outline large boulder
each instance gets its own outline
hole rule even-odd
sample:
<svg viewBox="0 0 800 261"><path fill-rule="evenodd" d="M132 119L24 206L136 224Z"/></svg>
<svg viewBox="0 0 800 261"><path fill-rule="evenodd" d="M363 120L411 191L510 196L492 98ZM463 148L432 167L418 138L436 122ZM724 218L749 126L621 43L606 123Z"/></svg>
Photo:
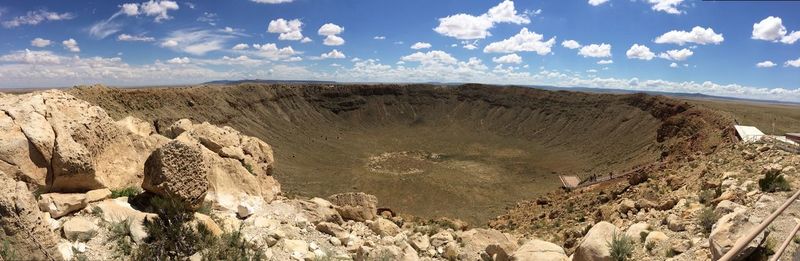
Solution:
<svg viewBox="0 0 800 261"><path fill-rule="evenodd" d="M587 233L576 249L573 255L573 261L611 261L612 259L608 243L609 244L615 234L623 234L617 227L610 223L603 221L594 225Z"/></svg>
<svg viewBox="0 0 800 261"><path fill-rule="evenodd" d="M372 222L367 223L369 228L376 234L380 236L394 236L401 232L400 228L393 222L387 219L382 218L378 218Z"/></svg>
<svg viewBox="0 0 800 261"><path fill-rule="evenodd" d="M62 194L58 193L48 193L46 194L42 194L40 199L38 202L40 210L49 213L54 218L58 218L68 214L74 212L84 209L87 205L87 199L85 194L79 193Z"/></svg>
<svg viewBox="0 0 800 261"><path fill-rule="evenodd" d="M133 133L113 120L104 110L61 91L53 90L19 95L7 95L0 98L0 110L4 111L0 117L0 169L19 180L43 186L52 192L80 192L107 187L118 188L134 185L141 182L143 163L147 156L165 138L154 135L146 137Z"/></svg>
<svg viewBox="0 0 800 261"><path fill-rule="evenodd" d="M174 140L154 151L145 163L145 173L142 188L147 191L179 202L189 209L196 209L201 206L208 190L209 184L207 176L208 167L204 161L201 149L196 145Z"/></svg>
<svg viewBox="0 0 800 261"><path fill-rule="evenodd" d="M758 220L749 216L746 208L735 208L732 212L721 217L713 227L709 240L710 249L714 260L718 259L728 252L737 241L742 238L752 229L758 225ZM762 231L759 235L750 242L734 259L737 260L743 260L750 256L767 237L766 231Z"/></svg>
<svg viewBox="0 0 800 261"><path fill-rule="evenodd" d="M75 241L87 241L96 235L99 227L86 217L82 217L78 216L80 217L75 217L68 220L63 224L63 229L64 235L68 240Z"/></svg>
<svg viewBox="0 0 800 261"><path fill-rule="evenodd" d="M227 126L219 127L206 122L199 124L192 124L190 120L182 119L175 123L166 131L168 135L174 136L175 140L198 145L202 148L203 157L209 167L208 173L209 189L206 199L213 202L220 208L235 212L240 205L259 199L265 203L274 200L280 192L280 185L272 175L274 161L273 152L270 146L259 139L245 135Z"/></svg>
<svg viewBox="0 0 800 261"><path fill-rule="evenodd" d="M331 195L328 199L335 207L343 219L361 222L368 220L374 220L377 216L377 197L361 192L351 192L347 193L343 193Z"/></svg>
<svg viewBox="0 0 800 261"><path fill-rule="evenodd" d="M50 229L44 214L39 211L36 201L24 182L16 182L4 173L0 172L0 238L14 250L16 257L32 260L61 260L65 259L58 250L58 238Z"/></svg>
<svg viewBox="0 0 800 261"><path fill-rule="evenodd" d="M487 250L487 247L494 245L496 248L500 249L505 253L513 253L518 247L517 240L514 236L492 229L477 228L461 232L457 235L461 238L462 246L462 252L460 257L462 257L467 260L479 260L481 252Z"/></svg>
<svg viewBox="0 0 800 261"><path fill-rule="evenodd" d="M313 198L310 200L295 200L290 202L290 204L295 205L299 209L303 211L312 223L327 222L332 222L338 224L342 224L343 220L332 203L324 199L318 198Z"/></svg>
<svg viewBox="0 0 800 261"><path fill-rule="evenodd" d="M121 197L114 199L108 199L97 203L95 206L100 209L101 213L100 218L104 221L113 224L124 222L127 224L130 229L130 235L135 242L142 242L148 235L143 224L145 219L154 219L158 217L156 214L142 212L132 208L125 197Z"/></svg>
<svg viewBox="0 0 800 261"><path fill-rule="evenodd" d="M511 259L521 261L535 260L540 261L565 261L569 259L563 248L555 244L537 239L534 239L527 242L520 247L512 254Z"/></svg>

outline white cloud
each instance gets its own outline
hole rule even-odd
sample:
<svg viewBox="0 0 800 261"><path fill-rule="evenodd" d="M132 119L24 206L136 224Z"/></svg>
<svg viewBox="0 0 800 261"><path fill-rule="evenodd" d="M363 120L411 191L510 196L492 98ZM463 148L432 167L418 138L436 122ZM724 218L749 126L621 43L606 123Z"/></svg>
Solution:
<svg viewBox="0 0 800 261"><path fill-rule="evenodd" d="M303 23L299 19L287 20L280 18L279 19L273 20L269 22L268 29L267 31L271 33L279 33L279 40L293 40L295 41L304 39L301 32Z"/></svg>
<svg viewBox="0 0 800 261"><path fill-rule="evenodd" d="M597 58L610 57L612 56L611 51L612 46L609 44L603 43L599 45L597 44L593 44L584 46L579 50L578 54L584 57L590 57Z"/></svg>
<svg viewBox="0 0 800 261"><path fill-rule="evenodd" d="M307 43L312 42L312 39L308 38L310 37L305 37L299 42L303 43Z"/></svg>
<svg viewBox="0 0 800 261"><path fill-rule="evenodd" d="M176 57L166 61L168 62L166 63L175 64L188 64L191 62L190 58L186 57Z"/></svg>
<svg viewBox="0 0 800 261"><path fill-rule="evenodd" d="M613 64L613 60L601 60L596 63L598 64L604 65L609 64Z"/></svg>
<svg viewBox="0 0 800 261"><path fill-rule="evenodd" d="M652 4L651 9L655 11L659 11L664 12L671 14L680 14L684 12L682 11L677 9L678 5L679 5L685 0L648 0L649 3Z"/></svg>
<svg viewBox="0 0 800 261"><path fill-rule="evenodd" d="M323 44L329 46L339 46L344 44L345 42L346 41L342 38L336 35L329 35L324 39Z"/></svg>
<svg viewBox="0 0 800 261"><path fill-rule="evenodd" d="M785 62L784 66L799 67L800 67L800 58L798 58L794 60L789 60ZM799 90L800 90L800 89L796 89Z"/></svg>
<svg viewBox="0 0 800 261"><path fill-rule="evenodd" d="M530 20L525 13L518 15L514 5L514 1L506 0L496 6L492 7L484 14L477 16L461 13L449 16L443 18L439 18L439 25L433 30L440 34L451 37L464 40L483 39L492 34L488 30L498 23L529 24Z"/></svg>
<svg viewBox="0 0 800 261"><path fill-rule="evenodd" d="M384 40L387 38L384 36L374 36L373 39L376 40Z"/></svg>
<svg viewBox="0 0 800 261"><path fill-rule="evenodd" d="M294 1L292 0L251 0L252 2L268 4L275 4L286 3L290 3Z"/></svg>
<svg viewBox="0 0 800 261"><path fill-rule="evenodd" d="M80 49L76 40L75 40L71 38L70 39L62 41L62 45L63 44L65 49L69 50L71 52L80 52Z"/></svg>
<svg viewBox="0 0 800 261"><path fill-rule="evenodd" d="M331 23L327 23L319 28L318 33L320 35L326 36L323 42L324 45L331 46L336 46L343 45L345 42L345 40L337 35L344 31L344 28L338 25Z"/></svg>
<svg viewBox="0 0 800 261"><path fill-rule="evenodd" d="M665 59L672 61L683 61L687 59L694 54L691 50L684 48L685 49L677 50L669 50L665 52L660 53L659 56L660 58Z"/></svg>
<svg viewBox="0 0 800 261"><path fill-rule="evenodd" d="M57 64L61 63L61 57L56 55L49 51L31 51L27 49L23 51L19 51L4 55L0 57L0 61L7 62L12 62L30 64Z"/></svg>
<svg viewBox="0 0 800 261"><path fill-rule="evenodd" d="M304 60L300 57L294 56L296 57L291 57L287 59L283 60L286 62L298 62Z"/></svg>
<svg viewBox="0 0 800 261"><path fill-rule="evenodd" d="M673 62L668 66L672 68L677 68L678 67L677 63Z"/></svg>
<svg viewBox="0 0 800 261"><path fill-rule="evenodd" d="M328 36L333 35L337 35L343 32L344 28L338 25L331 23L327 23L325 24L319 28L318 33L319 35Z"/></svg>
<svg viewBox="0 0 800 261"><path fill-rule="evenodd" d="M335 49L333 49L333 50L327 53L323 53L320 57L322 59L342 59L346 58L345 54Z"/></svg>
<svg viewBox="0 0 800 261"><path fill-rule="evenodd" d="M182 29L170 33L166 38L162 39L161 46L169 48L194 55L201 56L209 52L224 49L227 44L227 41L236 38L231 34L222 31L206 29Z"/></svg>
<svg viewBox="0 0 800 261"><path fill-rule="evenodd" d="M522 28L519 33L507 39L498 42L494 42L486 46L483 51L486 53L502 53L525 52L535 52L540 55L545 55L551 53L551 47L555 44L556 38L555 36L544 42L542 40L544 39L543 35L530 31L526 28Z"/></svg>
<svg viewBox="0 0 800 261"><path fill-rule="evenodd" d="M201 16L196 19L198 22L202 22L207 23L212 26L216 26L217 22L219 19L217 14L216 13L208 12L204 12ZM227 30L230 27L226 27Z"/></svg>
<svg viewBox="0 0 800 261"><path fill-rule="evenodd" d="M778 65L773 62L768 60L767 61L763 61L756 64L756 67L761 68L768 68L777 66Z"/></svg>
<svg viewBox="0 0 800 261"><path fill-rule="evenodd" d="M62 13L50 12L43 9L27 12L26 15L16 17L10 20L3 21L2 25L7 28L12 28L17 27L23 25L36 25L42 22L47 21L52 21L69 20L77 17L73 14L68 12Z"/></svg>
<svg viewBox="0 0 800 261"><path fill-rule="evenodd" d="M564 47L570 49L576 49L581 47L581 44L578 42L574 40L566 40L561 43L561 45Z"/></svg>
<svg viewBox="0 0 800 261"><path fill-rule="evenodd" d="M655 54L646 46L645 45L633 44L626 53L626 56L630 59L651 60L655 57Z"/></svg>
<svg viewBox="0 0 800 261"><path fill-rule="evenodd" d="M133 35L124 34L120 34L117 38L118 41L135 41L150 42L155 41L155 38L142 35L133 36Z"/></svg>
<svg viewBox="0 0 800 261"><path fill-rule="evenodd" d="M290 46L284 47L279 49L276 44L272 43L268 43L266 44L253 44L252 46L255 50L252 52L253 54L267 59L274 60L286 59L297 54L297 52Z"/></svg>
<svg viewBox="0 0 800 261"><path fill-rule="evenodd" d="M463 48L469 50L474 50L478 48L479 47L475 44L473 43L469 43L464 45L463 44Z"/></svg>
<svg viewBox="0 0 800 261"><path fill-rule="evenodd" d="M429 43L423 42L417 42L410 47L412 49L418 50L421 49L427 49L432 47L433 46Z"/></svg>
<svg viewBox="0 0 800 261"><path fill-rule="evenodd" d="M433 50L425 53L421 52L417 52L406 56L401 57L402 61L414 62L418 62L422 64L454 64L458 62L458 60L449 54L445 52L437 50Z"/></svg>
<svg viewBox="0 0 800 261"><path fill-rule="evenodd" d="M240 43L236 45L231 49L234 50L244 50L249 48L248 44Z"/></svg>
<svg viewBox="0 0 800 261"><path fill-rule="evenodd" d="M514 53L506 55L499 57L495 57L491 60L496 63L513 64L521 64L522 62L522 57Z"/></svg>
<svg viewBox="0 0 800 261"><path fill-rule="evenodd" d="M139 13L139 5L136 3L126 3L122 5L121 6L121 12L126 15L129 16L137 16Z"/></svg>
<svg viewBox="0 0 800 261"><path fill-rule="evenodd" d="M689 43L704 45L709 44L721 44L724 40L723 34L716 34L712 28L704 28L696 25L690 32L673 30L662 35L655 39L655 43L663 44L668 43L682 45Z"/></svg>
<svg viewBox="0 0 800 261"><path fill-rule="evenodd" d="M173 18L167 14L169 10L179 10L179 5L174 1L157 1L151 0L140 5L140 12L148 16L155 16L154 21L157 22L161 22L161 21Z"/></svg>
<svg viewBox="0 0 800 261"><path fill-rule="evenodd" d="M782 18L770 16L757 23L753 24L752 39L777 42L779 41L786 44L794 44L800 37L800 31L794 31L791 33L787 34L787 30L782 23Z"/></svg>
<svg viewBox="0 0 800 261"><path fill-rule="evenodd" d="M589 4L593 6L597 6L605 3L609 1L610 0L588 0L588 4Z"/></svg>
<svg viewBox="0 0 800 261"><path fill-rule="evenodd" d="M35 47L40 47L40 48L48 46L51 44L51 41L46 39L40 38L37 37L30 42L31 45Z"/></svg>
<svg viewBox="0 0 800 261"><path fill-rule="evenodd" d="M121 24L113 21L116 16L116 14L108 19L99 21L95 23L89 27L89 34L94 37L99 39L103 39L107 37L120 31L122 26Z"/></svg>

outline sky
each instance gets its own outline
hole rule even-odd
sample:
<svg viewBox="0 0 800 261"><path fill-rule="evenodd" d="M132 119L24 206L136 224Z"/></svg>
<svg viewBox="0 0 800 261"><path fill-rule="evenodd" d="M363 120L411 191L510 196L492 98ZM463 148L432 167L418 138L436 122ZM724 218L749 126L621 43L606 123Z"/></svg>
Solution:
<svg viewBox="0 0 800 261"><path fill-rule="evenodd" d="M59 87L99 83L114 86L191 84L220 79L323 80L346 82L469 82L493 84L543 85L567 87L588 87L694 93L733 97L800 102L800 1L608 0L402 0L334 0L114 1L105 0L87 1L0 0L0 88L41 87Z"/></svg>

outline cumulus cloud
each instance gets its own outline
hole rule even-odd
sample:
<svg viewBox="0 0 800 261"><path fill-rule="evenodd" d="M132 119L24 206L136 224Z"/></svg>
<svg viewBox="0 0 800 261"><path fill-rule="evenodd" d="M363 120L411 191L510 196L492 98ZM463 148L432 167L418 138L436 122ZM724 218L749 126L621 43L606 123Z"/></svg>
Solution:
<svg viewBox="0 0 800 261"><path fill-rule="evenodd" d="M337 35L344 31L344 28L338 25L331 23L327 23L319 28L318 33L320 35L327 36L323 41L324 45L332 46L336 46L343 45L345 42L345 40Z"/></svg>
<svg viewBox="0 0 800 261"><path fill-rule="evenodd" d="M155 38L142 35L137 35L120 34L117 38L118 41L133 41L150 42L155 41Z"/></svg>
<svg viewBox="0 0 800 261"><path fill-rule="evenodd" d="M609 1L610 0L588 0L588 4L589 4L593 6L597 6L605 3Z"/></svg>
<svg viewBox="0 0 800 261"><path fill-rule="evenodd" d="M174 64L188 64L191 62L190 58L186 57L177 57L167 60L167 63Z"/></svg>
<svg viewBox="0 0 800 261"><path fill-rule="evenodd" d="M613 60L601 60L596 63L602 65L613 64Z"/></svg>
<svg viewBox="0 0 800 261"><path fill-rule="evenodd" d="M7 62L12 62L30 64L57 64L61 63L61 57L56 55L49 51L33 51L26 49L25 50L13 52L2 56L0 56L0 61Z"/></svg>
<svg viewBox="0 0 800 261"><path fill-rule="evenodd" d="M574 40L566 40L561 43L561 45L564 47L570 49L576 49L581 47L581 44L578 42Z"/></svg>
<svg viewBox="0 0 800 261"><path fill-rule="evenodd" d="M169 10L179 10L179 5L174 1L156 1L152 0L147 2L141 3L140 8L140 12L148 16L155 17L154 20L156 22L161 22L161 21L173 18L167 14Z"/></svg>
<svg viewBox="0 0 800 261"><path fill-rule="evenodd" d="M503 53L526 52L535 52L540 55L545 55L551 53L551 49L556 41L556 37L553 37L546 41L541 41L544 39L543 35L530 31L526 28L522 28L519 33L507 39L497 42L491 43L485 47L483 51L486 53Z"/></svg>
<svg viewBox="0 0 800 261"><path fill-rule="evenodd" d="M768 60L767 61L763 61L756 64L756 67L761 68L767 68L776 67L774 66L778 65L773 62Z"/></svg>
<svg viewBox="0 0 800 261"><path fill-rule="evenodd" d="M252 46L255 50L253 51L255 55L268 59L273 60L277 60L284 59L288 58L297 54L297 52L290 46L279 48L276 44L272 43L267 43L265 44L253 44Z"/></svg>
<svg viewBox="0 0 800 261"><path fill-rule="evenodd" d="M30 42L31 46L38 47L42 48L43 47L49 46L51 43L51 41L46 39L40 38L37 37Z"/></svg>
<svg viewBox="0 0 800 261"><path fill-rule="evenodd" d="M387 38L384 36L374 36L373 39L376 40L384 40Z"/></svg>
<svg viewBox="0 0 800 261"><path fill-rule="evenodd" d="M234 38L234 35L221 31L205 29L183 29L169 33L168 37L162 39L161 46L173 49L174 50L200 56L204 55L209 52L224 49L228 41Z"/></svg>
<svg viewBox="0 0 800 261"><path fill-rule="evenodd" d="M626 56L630 59L651 60L655 57L655 54L646 46L645 45L633 44L626 53Z"/></svg>
<svg viewBox="0 0 800 261"><path fill-rule="evenodd" d="M782 18L770 16L757 23L753 24L752 39L770 41L777 42L779 41L786 44L794 44L800 37L800 31L794 31L791 33L787 34L787 30L782 23Z"/></svg>
<svg viewBox="0 0 800 261"><path fill-rule="evenodd" d="M305 37L299 42L304 43L308 43L314 41L308 37Z"/></svg>
<svg viewBox="0 0 800 261"><path fill-rule="evenodd" d="M244 50L249 48L248 44L240 43L236 45L231 49L234 50Z"/></svg>
<svg viewBox="0 0 800 261"><path fill-rule="evenodd" d="M504 1L488 10L487 13L478 16L462 13L456 14L439 19L439 25L433 30L440 34L462 40L483 39L492 34L488 31L496 24L501 23L526 24L530 23L530 20L526 14L518 14L514 6L514 2L509 0Z"/></svg>
<svg viewBox="0 0 800 261"><path fill-rule="evenodd" d="M62 41L62 43L65 49L69 50L71 52L80 52L80 49L76 40L75 40L71 38L70 39Z"/></svg>
<svg viewBox="0 0 800 261"><path fill-rule="evenodd" d="M790 67L788 66L795 67L800 67L800 58L798 58L794 60L789 60L785 62L784 66ZM798 90L800 90L799 88Z"/></svg>
<svg viewBox="0 0 800 261"><path fill-rule="evenodd" d="M690 32L673 30L660 36L655 39L655 43L664 44L675 44L682 45L689 43L704 45L709 44L714 44L718 45L724 41L723 35L715 33L712 28L704 28L696 25Z"/></svg>
<svg viewBox="0 0 800 261"><path fill-rule="evenodd" d="M668 66L672 68L677 68L678 66L678 64L674 62L673 62Z"/></svg>
<svg viewBox="0 0 800 261"><path fill-rule="evenodd" d="M510 54L498 57L495 57L491 60L496 63L509 64L521 64L522 62L522 57L514 53L513 53L511 54Z"/></svg>
<svg viewBox="0 0 800 261"><path fill-rule="evenodd" d="M683 61L687 59L694 54L691 50L684 48L685 49L677 50L669 50L665 52L663 52L659 54L659 58L660 58L672 61Z"/></svg>
<svg viewBox="0 0 800 261"><path fill-rule="evenodd" d="M120 11L124 14L128 16L137 16L139 13L139 4L135 3L125 3L119 7L122 9Z"/></svg>
<svg viewBox="0 0 800 261"><path fill-rule="evenodd" d="M421 52L417 52L406 56L401 57L401 61L414 62L418 62L422 64L454 64L459 61L451 55L443 51L433 50L425 53Z"/></svg>
<svg viewBox="0 0 800 261"><path fill-rule="evenodd" d="M150 0L151 1L140 3L125 3L119 6L120 10L113 14L108 19L97 21L88 28L90 35L99 39L103 39L120 31L123 25L122 23L116 20L116 18L122 15L133 16L143 15L153 17L155 22L159 22L173 18L167 14L171 10L178 10L179 8L178 4L174 1Z"/></svg>
<svg viewBox="0 0 800 261"><path fill-rule="evenodd" d="M2 24L5 28L12 28L24 25L36 25L42 22L47 21L52 21L69 20L77 17L73 14L68 12L62 13L51 12L43 9L27 12L26 15L16 17L9 20L3 21Z"/></svg>
<svg viewBox="0 0 800 261"><path fill-rule="evenodd" d="M590 57L597 58L610 57L612 56L611 51L612 46L609 44L603 43L599 45L597 44L593 44L584 46L579 50L578 54L584 57Z"/></svg>
<svg viewBox="0 0 800 261"><path fill-rule="evenodd" d="M649 3L652 4L651 9L655 11L659 11L671 14L680 14L684 12L676 8L685 0L648 0Z"/></svg>
<svg viewBox="0 0 800 261"><path fill-rule="evenodd" d="M417 42L410 47L412 49L418 50L421 49L427 49L432 47L433 46L429 43L425 42Z"/></svg>
<svg viewBox="0 0 800 261"><path fill-rule="evenodd" d="M325 53L321 54L320 58L323 59L342 59L346 58L345 54L335 49L333 49L333 50L327 53Z"/></svg>
<svg viewBox="0 0 800 261"><path fill-rule="evenodd" d="M295 41L304 39L301 32L303 23L299 19L287 20L280 18L279 19L273 20L269 22L268 29L267 31L271 33L279 33L279 40L293 40Z"/></svg>

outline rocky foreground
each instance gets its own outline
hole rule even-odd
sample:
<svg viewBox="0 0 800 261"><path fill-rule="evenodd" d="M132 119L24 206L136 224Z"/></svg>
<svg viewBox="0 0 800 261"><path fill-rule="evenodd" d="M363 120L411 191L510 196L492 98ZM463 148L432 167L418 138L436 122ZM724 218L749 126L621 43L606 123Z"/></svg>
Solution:
<svg viewBox="0 0 800 261"><path fill-rule="evenodd" d="M730 146L710 155L696 155L684 164L644 171L625 183L605 184L572 192L555 192L536 201L524 202L490 223L490 228L473 228L455 219L424 220L396 216L391 210L381 209L378 197L358 192L338 194L325 198L285 198L272 174L275 164L271 147L263 141L232 129L183 119L157 132L151 123L130 117L115 121L104 110L57 90L20 95L0 96L0 150L0 242L0 260L143 260L164 259L215 260L219 259L258 260L662 260L700 260L716 258L788 196L787 190L800 186L796 165L800 163L800 157L765 145ZM741 257L769 254L769 242L781 241L795 223L785 216L753 243ZM767 176L773 177L768 182L758 181Z"/></svg>

